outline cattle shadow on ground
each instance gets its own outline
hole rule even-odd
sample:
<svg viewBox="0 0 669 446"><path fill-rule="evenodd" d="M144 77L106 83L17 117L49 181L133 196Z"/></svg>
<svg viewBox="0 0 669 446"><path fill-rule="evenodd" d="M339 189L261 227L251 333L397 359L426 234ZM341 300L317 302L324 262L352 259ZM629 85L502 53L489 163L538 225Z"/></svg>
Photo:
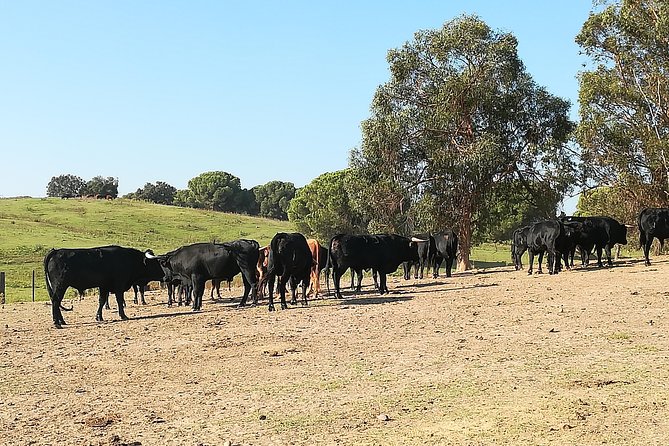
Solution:
<svg viewBox="0 0 669 446"><path fill-rule="evenodd" d="M437 279L428 279L429 281L425 281L426 279L413 279L416 280L422 280L421 282L415 283L404 283L396 286L399 288L420 288L424 287L437 286L446 283L442 281L437 281ZM443 278L446 280L450 280L453 278Z"/></svg>
<svg viewBox="0 0 669 446"><path fill-rule="evenodd" d="M345 298L339 301L339 305L369 305L389 303L400 302L407 302L413 299L413 296L399 296L385 295L381 296L377 295L376 297L366 297L362 298L358 297Z"/></svg>
<svg viewBox="0 0 669 446"><path fill-rule="evenodd" d="M610 269L625 268L630 268L635 267L637 264L645 262L643 259L632 259L634 260L614 261L613 266L608 266L605 262L603 267L599 267L596 263L591 263L587 266L582 266L579 264L571 268L571 272L579 273L583 273L601 271ZM561 272L565 272L562 269Z"/></svg>
<svg viewBox="0 0 669 446"><path fill-rule="evenodd" d="M437 292L447 292L467 290L479 288L494 287L499 285L496 283L492 283L488 284L475 284L467 286L463 286L452 288L444 288L425 290L418 290L413 292L413 294L425 294L423 293L429 294ZM446 285L448 284L443 284Z"/></svg>
<svg viewBox="0 0 669 446"><path fill-rule="evenodd" d="M138 316L130 317L129 320L148 320L166 318L183 316L196 314L199 313L203 313L200 311L195 311L190 310L186 311L182 311L173 313L166 313L147 315ZM124 322L120 320L110 321L111 322Z"/></svg>
<svg viewBox="0 0 669 446"><path fill-rule="evenodd" d="M510 263L509 263L502 261L478 261L474 260L472 263L472 266L477 269L481 269L496 268L508 266L514 266Z"/></svg>

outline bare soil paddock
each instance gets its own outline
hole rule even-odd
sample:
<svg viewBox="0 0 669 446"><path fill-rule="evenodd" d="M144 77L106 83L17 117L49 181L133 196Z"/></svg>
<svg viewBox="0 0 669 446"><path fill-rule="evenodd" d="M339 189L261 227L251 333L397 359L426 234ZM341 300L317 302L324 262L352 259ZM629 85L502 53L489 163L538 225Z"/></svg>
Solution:
<svg viewBox="0 0 669 446"><path fill-rule="evenodd" d="M266 306L235 309L239 288L217 303L205 299L202 313L164 306L165 295L149 294L149 306L128 305L129 321L121 322L113 311L105 311L106 323L94 323L96 299L89 297L64 316L69 325L61 330L53 329L47 303L5 305L0 312L0 445L481 445L665 445L669 440L669 287L669 259L660 256L650 268L637 260L619 262L616 267L579 269L554 276L531 276L505 267L457 274L451 279L390 280L391 295L380 297L367 286L362 294L339 301L328 299L312 301L309 306L268 313Z"/></svg>

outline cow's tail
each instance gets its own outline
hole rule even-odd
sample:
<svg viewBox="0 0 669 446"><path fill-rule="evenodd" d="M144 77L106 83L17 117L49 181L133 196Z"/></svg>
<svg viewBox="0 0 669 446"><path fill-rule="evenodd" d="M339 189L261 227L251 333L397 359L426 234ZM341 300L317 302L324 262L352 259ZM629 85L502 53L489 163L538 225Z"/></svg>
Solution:
<svg viewBox="0 0 669 446"><path fill-rule="evenodd" d="M45 278L47 291L50 299L53 305L54 295L53 288L50 279L48 269L48 264L55 250L51 249L47 254L44 259L43 265L44 269Z"/></svg>
<svg viewBox="0 0 669 446"><path fill-rule="evenodd" d="M329 285L330 273L332 266L332 246L334 238L333 236L330 240L328 248L328 255L325 268L326 287L328 296L331 294Z"/></svg>
<svg viewBox="0 0 669 446"><path fill-rule="evenodd" d="M73 307L68 308L63 306L61 302L54 302L54 294L53 287L49 275L48 268L48 264L51 258L56 251L53 249L46 254L44 261L44 269L46 286L48 294L52 304L53 305L57 304L62 310L67 311L72 311Z"/></svg>
<svg viewBox="0 0 669 446"><path fill-rule="evenodd" d="M638 214L637 219L637 225L639 232L639 238L640 248L643 248L645 245L647 240L646 235L642 228L641 221L642 216L645 211L645 209Z"/></svg>

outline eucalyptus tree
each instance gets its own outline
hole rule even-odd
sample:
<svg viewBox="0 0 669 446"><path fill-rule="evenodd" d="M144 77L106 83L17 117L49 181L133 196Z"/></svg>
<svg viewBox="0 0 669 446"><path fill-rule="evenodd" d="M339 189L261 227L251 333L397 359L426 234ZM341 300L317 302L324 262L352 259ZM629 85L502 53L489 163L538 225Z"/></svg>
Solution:
<svg viewBox="0 0 669 446"><path fill-rule="evenodd" d="M669 81L669 2L656 0L623 0L614 2L606 1L585 22L576 40L591 63L579 76L580 121L577 131L577 139L582 149L584 173L593 185L613 188L605 189L608 194L615 193L618 200L608 200L614 208L620 199L635 203L635 214L641 206L669 206Z"/></svg>
<svg viewBox="0 0 669 446"><path fill-rule="evenodd" d="M437 231L446 227L456 227L460 242L459 269L468 269L474 232L487 225L481 219L488 215L480 210L498 186L513 184L526 190L529 197L546 190L561 197L574 181L575 162L567 143L574 125L568 118L569 102L551 94L533 81L517 54L517 40L512 34L493 30L478 17L465 15L445 23L441 29L418 31L410 42L388 52L391 79L377 88L371 106L371 116L362 122L362 145L351 152L352 180L348 182L355 207L370 219L370 228L406 233L416 229Z"/></svg>

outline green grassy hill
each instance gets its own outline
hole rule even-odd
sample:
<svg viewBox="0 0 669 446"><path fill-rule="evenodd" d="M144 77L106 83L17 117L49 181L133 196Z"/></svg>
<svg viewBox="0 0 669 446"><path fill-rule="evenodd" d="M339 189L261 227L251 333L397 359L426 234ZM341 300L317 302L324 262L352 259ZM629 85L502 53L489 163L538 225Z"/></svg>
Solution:
<svg viewBox="0 0 669 446"><path fill-rule="evenodd" d="M32 300L32 271L35 270L36 300L48 299L44 279L42 260L49 249L65 247L89 247L113 244L141 249L151 248L158 254L195 242L225 241L243 238L256 239L261 245L268 243L277 231L295 231L291 223L268 219L154 204L124 199L113 200L34 198L0 199L0 271L6 272L6 302Z"/></svg>

